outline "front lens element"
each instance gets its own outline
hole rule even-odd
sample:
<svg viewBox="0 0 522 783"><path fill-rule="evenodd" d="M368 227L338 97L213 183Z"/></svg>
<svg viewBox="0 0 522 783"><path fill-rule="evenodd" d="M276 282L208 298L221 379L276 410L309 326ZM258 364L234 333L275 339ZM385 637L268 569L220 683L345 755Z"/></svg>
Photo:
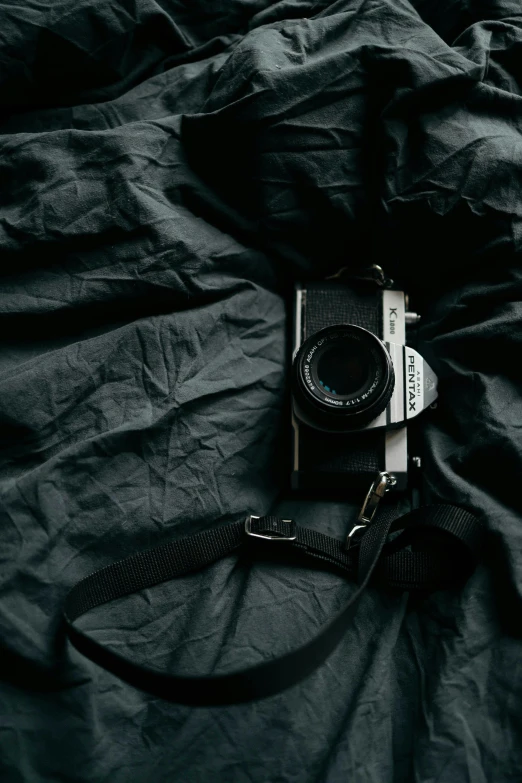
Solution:
<svg viewBox="0 0 522 783"><path fill-rule="evenodd" d="M369 353L359 344L349 341L342 341L328 347L319 358L317 364L317 376L319 384L327 391L335 395L350 396L362 391L367 384L371 374L374 370Z"/></svg>

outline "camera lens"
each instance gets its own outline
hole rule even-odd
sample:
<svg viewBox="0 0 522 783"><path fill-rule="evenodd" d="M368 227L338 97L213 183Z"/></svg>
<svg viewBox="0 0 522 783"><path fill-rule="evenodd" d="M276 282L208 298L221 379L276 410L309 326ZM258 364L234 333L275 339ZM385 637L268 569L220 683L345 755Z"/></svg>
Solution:
<svg viewBox="0 0 522 783"><path fill-rule="evenodd" d="M319 385L334 395L348 396L360 393L372 374L372 367L371 358L361 346L349 341L341 341L340 343L331 345L322 353L317 363L317 374Z"/></svg>
<svg viewBox="0 0 522 783"><path fill-rule="evenodd" d="M293 389L295 402L305 421L312 426L333 431L351 429L364 426L377 417L386 407L392 395L394 386L394 372L390 356L384 344L372 333L355 325L343 324L320 330L307 339L301 346L294 359L293 372Z"/></svg>

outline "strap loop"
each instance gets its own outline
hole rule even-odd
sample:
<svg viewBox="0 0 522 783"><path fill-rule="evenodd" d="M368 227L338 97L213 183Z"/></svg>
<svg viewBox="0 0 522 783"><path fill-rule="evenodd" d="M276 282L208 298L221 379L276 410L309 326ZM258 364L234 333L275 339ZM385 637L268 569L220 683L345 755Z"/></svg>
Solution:
<svg viewBox="0 0 522 783"><path fill-rule="evenodd" d="M270 696L296 684L316 669L334 649L346 632L361 596L370 582L400 590L427 590L456 586L465 580L473 570L483 537L483 526L474 515L463 509L447 505L435 505L418 509L397 519L395 511L382 511L348 552L343 542L308 528L298 527L293 520L250 516L243 520L161 545L112 564L88 576L71 589L65 601L64 616L69 639L79 651L96 663L132 685L169 701L191 705L233 704ZM283 542L294 551L330 564L343 571L349 579L357 579L359 586L338 613L324 626L316 637L291 652L247 669L223 675L189 677L172 675L132 662L98 642L78 628L75 622L81 615L103 604L204 567L237 550L246 542L262 544ZM430 546L428 532L436 531L440 538L441 546ZM389 533L401 529L406 532L387 544ZM414 542L411 551L396 543L401 539L407 543Z"/></svg>

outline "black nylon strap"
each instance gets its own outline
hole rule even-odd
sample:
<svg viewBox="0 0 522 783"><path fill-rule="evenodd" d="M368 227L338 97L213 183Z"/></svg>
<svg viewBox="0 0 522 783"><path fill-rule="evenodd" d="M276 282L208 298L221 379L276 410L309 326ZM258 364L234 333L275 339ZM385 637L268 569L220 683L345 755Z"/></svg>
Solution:
<svg viewBox="0 0 522 783"><path fill-rule="evenodd" d="M322 663L342 638L356 610L358 601L370 581L397 589L422 590L454 586L465 580L473 570L483 534L482 523L469 511L448 505L436 505L418 509L397 519L393 510L386 510L370 525L357 546L345 552L344 542L276 517L251 518L251 534L296 538L290 541L259 539L246 534L244 520L171 542L137 554L103 568L79 582L69 593L65 601L64 614L69 639L78 650L99 665L136 687L169 701L191 705L233 704L270 696L299 682ZM253 546L259 543L263 546L287 547L306 556L328 562L358 582L359 586L343 607L321 630L315 638L289 653L244 670L225 675L190 677L172 675L134 663L96 641L76 626L75 622L81 615L103 604L201 568L247 544ZM386 544L389 532L404 529L395 541Z"/></svg>

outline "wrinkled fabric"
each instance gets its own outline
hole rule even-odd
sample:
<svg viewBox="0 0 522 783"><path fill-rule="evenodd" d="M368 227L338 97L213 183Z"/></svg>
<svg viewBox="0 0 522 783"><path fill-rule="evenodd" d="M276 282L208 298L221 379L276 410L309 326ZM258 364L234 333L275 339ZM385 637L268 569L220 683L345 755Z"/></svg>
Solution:
<svg viewBox="0 0 522 783"><path fill-rule="evenodd" d="M522 777L522 541L520 479L522 472L520 363L522 306L522 13L516 0L236 0L218 4L172 0L57 0L52 5L18 0L0 4L0 777L4 783L155 783L225 781L229 783L519 783ZM481 565L463 589L417 599L370 590L336 652L305 682L265 701L233 707L194 710L147 696L88 662L65 642L59 614L67 591L80 577L137 550L236 519L246 513L277 513L341 538L360 499L293 497L289 490L288 358L292 285L372 260L407 290L422 319L419 347L440 376L440 404L424 418L422 453L426 499L461 503L480 512L490 532ZM82 626L125 655L186 674L230 671L280 654L311 637L354 588L332 572L239 556L87 614Z"/></svg>

